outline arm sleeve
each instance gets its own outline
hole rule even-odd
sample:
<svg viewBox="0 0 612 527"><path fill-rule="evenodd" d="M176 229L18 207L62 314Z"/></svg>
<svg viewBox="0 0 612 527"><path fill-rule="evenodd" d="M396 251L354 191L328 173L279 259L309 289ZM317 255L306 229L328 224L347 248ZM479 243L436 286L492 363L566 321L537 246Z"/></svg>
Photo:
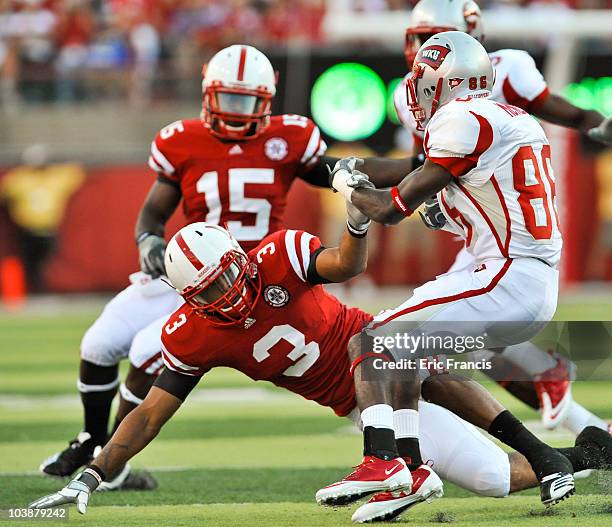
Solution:
<svg viewBox="0 0 612 527"><path fill-rule="evenodd" d="M155 386L161 389L183 401L185 400L188 395L195 387L201 378L201 376L193 376L185 375L166 368L165 367L154 383Z"/></svg>
<svg viewBox="0 0 612 527"><path fill-rule="evenodd" d="M510 62L507 71L507 75L503 81L502 88L504 97L508 103L521 108L528 112L533 112L545 101L549 94L549 90L546 82L542 74L537 68L534 60L529 54L523 51L513 50L512 53L501 59Z"/></svg>
<svg viewBox="0 0 612 527"><path fill-rule="evenodd" d="M309 266L307 272L307 282L313 285L333 283L331 281L319 275L316 268L316 261L318 256L321 252L325 250L325 246L321 246L311 254Z"/></svg>
<svg viewBox="0 0 612 527"><path fill-rule="evenodd" d="M427 129L425 140L425 149L427 157L433 162L446 168L455 178L459 178L477 186L484 184L491 176L490 170L483 166L482 155L492 146L494 135L494 130L490 122L484 117L472 111L462 108L450 109L433 117Z"/></svg>
<svg viewBox="0 0 612 527"><path fill-rule="evenodd" d="M326 165L331 161L327 156L322 156L317 159L315 163L311 165L307 171L299 176L303 180L314 186L328 188L330 187L329 180L329 172ZM331 165L333 167L337 159L334 159Z"/></svg>
<svg viewBox="0 0 612 527"><path fill-rule="evenodd" d="M282 243L289 263L290 273L297 277L302 282L309 282L308 276L313 254L322 246L320 239L313 235L304 231L294 230L285 230Z"/></svg>

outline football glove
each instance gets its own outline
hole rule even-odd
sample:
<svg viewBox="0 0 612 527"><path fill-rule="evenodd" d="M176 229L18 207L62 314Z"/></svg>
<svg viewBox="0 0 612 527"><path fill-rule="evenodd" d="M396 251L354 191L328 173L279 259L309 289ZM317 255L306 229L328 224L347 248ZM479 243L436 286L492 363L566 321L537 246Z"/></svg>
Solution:
<svg viewBox="0 0 612 527"><path fill-rule="evenodd" d="M587 132L588 137L596 141L604 144L608 146L612 146L612 117L607 117L609 118L604 119L598 127L591 128Z"/></svg>
<svg viewBox="0 0 612 527"><path fill-rule="evenodd" d="M446 223L446 219L441 210L437 197L435 195L424 202L424 213L419 211L422 220L428 229L440 230Z"/></svg>
<svg viewBox="0 0 612 527"><path fill-rule="evenodd" d="M31 503L27 508L42 509L56 507L72 503L76 504L78 512L85 515L91 493L99 486L99 481L90 472L88 468L85 471L81 473L74 479L69 482L64 488L57 492L40 498Z"/></svg>
<svg viewBox="0 0 612 527"><path fill-rule="evenodd" d="M357 166L361 166L364 162L362 159L354 157L348 157L339 160L335 165L333 170L330 170L330 187L335 191L340 193L349 201L353 190L361 186L368 186L363 184L364 180L369 182L368 175L355 170ZM355 174L356 172L360 175Z"/></svg>
<svg viewBox="0 0 612 527"><path fill-rule="evenodd" d="M356 235L364 235L370 226L371 220L354 205L346 200L347 220L347 224L350 232Z"/></svg>
<svg viewBox="0 0 612 527"><path fill-rule="evenodd" d="M138 243L139 258L141 269L144 273L149 274L153 279L165 274L164 258L166 247L166 243L161 236L150 234Z"/></svg>

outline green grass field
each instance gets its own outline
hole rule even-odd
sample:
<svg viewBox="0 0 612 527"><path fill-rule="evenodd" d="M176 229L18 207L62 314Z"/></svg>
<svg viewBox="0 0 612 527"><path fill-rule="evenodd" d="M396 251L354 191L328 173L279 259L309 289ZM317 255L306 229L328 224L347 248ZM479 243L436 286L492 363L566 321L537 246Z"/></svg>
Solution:
<svg viewBox="0 0 612 527"><path fill-rule="evenodd" d="M257 525L276 526L326 526L349 525L352 508L335 510L318 507L313 498L316 489L343 476L360 459L361 439L346 420L336 418L331 412L265 383L255 384L237 372L222 370L211 373L157 439L133 461L133 466L150 468L161 484L155 492L119 492L94 495L87 515L82 517L72 508L69 521L91 526L212 525L237 527ZM0 314L0 509L24 506L36 497L58 489L61 483L36 474L41 459L62 448L79 431L81 412L75 386L80 336L95 316L95 312L58 316ZM451 484L445 485L445 498L432 504L419 506L404 516L401 521L416 526L444 523L495 526L610 526L612 510L612 481L607 474L598 473L577 483L578 495L547 512L540 504L536 491L530 491L504 499L478 498ZM603 417L612 418L612 383L596 381L574 383L575 398ZM610 305L563 304L558 312L561 319L607 319ZM524 420L537 420L537 415L495 387L491 387L500 400ZM542 437L557 445L573 443L572 436L564 430L542 433ZM0 521L2 525L30 525L34 522Z"/></svg>

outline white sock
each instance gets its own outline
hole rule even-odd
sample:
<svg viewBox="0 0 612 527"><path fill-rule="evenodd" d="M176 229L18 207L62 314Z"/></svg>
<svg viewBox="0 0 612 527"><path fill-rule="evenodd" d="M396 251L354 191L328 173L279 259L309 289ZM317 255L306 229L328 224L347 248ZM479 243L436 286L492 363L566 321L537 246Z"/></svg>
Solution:
<svg viewBox="0 0 612 527"><path fill-rule="evenodd" d="M418 411L411 409L401 409L393 412L393 425L396 439L409 438L419 438L419 416Z"/></svg>
<svg viewBox="0 0 612 527"><path fill-rule="evenodd" d="M532 376L537 375L549 369L554 368L557 364L557 360L549 354L541 350L536 346L529 342L519 344L508 347L500 354L505 358L512 363L521 368L527 373Z"/></svg>
<svg viewBox="0 0 612 527"><path fill-rule="evenodd" d="M361 413L361 419L364 428L368 426L372 427L394 429L393 413L393 409L390 405L382 404L377 404L364 409Z"/></svg>
<svg viewBox="0 0 612 527"><path fill-rule="evenodd" d="M577 435L587 426L595 426L604 430L608 430L608 424L604 421L576 402L572 401L566 418L563 425Z"/></svg>

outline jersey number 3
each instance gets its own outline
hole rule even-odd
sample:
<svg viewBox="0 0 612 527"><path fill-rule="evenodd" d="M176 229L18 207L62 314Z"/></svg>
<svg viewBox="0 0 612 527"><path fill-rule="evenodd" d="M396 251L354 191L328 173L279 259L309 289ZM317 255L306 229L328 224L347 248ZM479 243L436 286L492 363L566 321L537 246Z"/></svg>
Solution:
<svg viewBox="0 0 612 527"><path fill-rule="evenodd" d="M320 355L319 345L315 341L305 344L305 335L290 325L285 324L283 325L275 326L265 335L254 344L253 349L253 356L257 362L262 362L270 356L269 350L275 346L280 340L284 340L293 346L293 349L288 353L287 357L295 362L294 364L283 371L283 375L291 377L301 377L316 361Z"/></svg>
<svg viewBox="0 0 612 527"><path fill-rule="evenodd" d="M259 241L267 235L269 230L269 221L272 206L268 200L261 198L251 198L245 197L245 184L274 184L274 169L264 168L233 168L228 170L229 204L229 212L238 213L251 213L256 215L254 225L246 226L240 221L228 221L227 225L229 230L238 241ZM221 224L223 211L219 190L219 175L217 171L210 171L203 174L197 182L196 187L198 193L203 193L208 211L205 221L217 225Z"/></svg>

